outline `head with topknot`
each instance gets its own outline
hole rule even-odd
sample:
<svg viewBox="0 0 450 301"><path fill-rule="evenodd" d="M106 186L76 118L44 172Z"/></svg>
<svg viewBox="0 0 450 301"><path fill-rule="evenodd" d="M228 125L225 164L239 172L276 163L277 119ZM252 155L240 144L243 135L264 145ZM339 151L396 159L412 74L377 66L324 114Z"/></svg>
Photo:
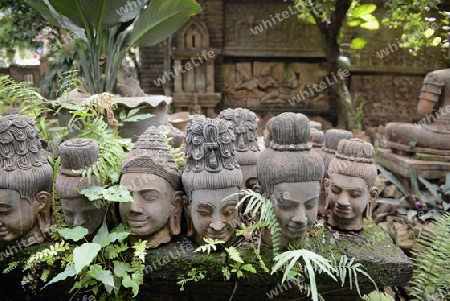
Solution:
<svg viewBox="0 0 450 301"><path fill-rule="evenodd" d="M323 160L319 154L313 150L311 145L308 141L310 134L310 124L308 118L302 114L290 113L283 113L273 118L271 125L271 137L270 147L263 151L258 162L258 178L261 184L261 188L265 195L274 202L276 216L281 228L280 248L286 248L296 239L304 237L315 221L316 217L320 185L324 172Z"/></svg>
<svg viewBox="0 0 450 301"><path fill-rule="evenodd" d="M316 152L311 151L312 145L308 142L310 134L310 127L308 118L305 115L292 113L283 113L273 118L271 125L271 139L270 146L262 153L258 162L258 178L261 184L262 190L266 193L272 193L273 185L283 182L321 181L324 173L324 168L322 158Z"/></svg>
<svg viewBox="0 0 450 301"><path fill-rule="evenodd" d="M238 192L243 180L241 171L235 159L235 150L234 145L235 137L233 131L228 122L222 119L211 119L200 116L196 116L188 126L185 141L186 165L182 176L182 180L187 196L185 203L185 210L189 219L189 234L195 236L198 243L204 243L203 239L212 237L228 241L234 234L238 214L236 209ZM205 216L212 217L209 219Z"/></svg>
<svg viewBox="0 0 450 301"><path fill-rule="evenodd" d="M13 211L19 214L16 219L11 217L10 221L6 221L7 216L2 222L5 228L9 229L9 233L0 239L8 241L13 241L25 236L34 235L36 243L44 240L42 233L49 230L51 223L51 196L53 184L53 172L52 168L42 153L39 132L33 120L25 115L10 114L5 116L0 116L0 190L2 194L8 194L8 196L2 196L1 199L8 199L13 208L7 215L14 215Z"/></svg>
<svg viewBox="0 0 450 301"><path fill-rule="evenodd" d="M87 177L80 174L77 170L86 170L96 162L98 157L98 143L95 139L82 138L80 139L74 139L63 141L58 149L61 160L61 165L56 179L56 183L55 187L63 210L65 221L69 228L81 226L89 230L88 234L91 235L101 226L105 216L106 210L105 206L98 206L100 203L91 202L87 197L79 192L91 186L102 186L101 179L96 176L93 172Z"/></svg>
<svg viewBox="0 0 450 301"><path fill-rule="evenodd" d="M128 189L134 199L134 203L120 203L119 210L123 221L129 225L133 235L132 239L147 239L147 248L157 248L160 244L169 242L172 236L180 234L181 228L182 199L181 172L160 131L152 125L141 135L122 163L122 174L120 183Z"/></svg>
<svg viewBox="0 0 450 301"><path fill-rule="evenodd" d="M221 112L218 118L222 119L228 122L231 130L234 132L235 138L234 144L236 152L235 155L236 160L240 167L244 177L243 187L253 179L253 184L257 184L256 166L260 153L259 147L257 141L258 119L255 113L247 109L239 108L234 109L227 109Z"/></svg>
<svg viewBox="0 0 450 301"><path fill-rule="evenodd" d="M373 145L360 139L355 138L353 139L340 141L334 159L332 159L328 167L328 172L329 178L326 178L324 184L326 190L327 200L326 202L331 211L331 215L329 221L331 225L343 230L360 230L363 226L364 218L371 218L373 205L378 194L378 190L373 187L377 176L377 170L376 166L373 162Z"/></svg>
<svg viewBox="0 0 450 301"><path fill-rule="evenodd" d="M337 152L339 142L342 140L346 140L354 138L352 132L344 130L338 129L330 129L326 131L324 138L323 146L322 150L323 150L322 154L325 167L325 176L327 176L327 172L328 166L330 162L334 157L336 150Z"/></svg>

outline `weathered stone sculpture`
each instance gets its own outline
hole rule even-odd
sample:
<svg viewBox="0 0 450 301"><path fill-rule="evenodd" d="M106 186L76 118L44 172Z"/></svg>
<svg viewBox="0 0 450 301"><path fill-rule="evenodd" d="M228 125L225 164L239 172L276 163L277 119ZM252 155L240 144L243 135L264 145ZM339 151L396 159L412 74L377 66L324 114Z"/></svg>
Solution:
<svg viewBox="0 0 450 301"><path fill-rule="evenodd" d="M97 161L98 155L98 142L92 139L73 139L63 142L58 148L61 159L61 164L56 181L56 188L64 215L64 219L69 228L80 226L88 229L88 235L93 234L101 226L106 214L106 207L99 202L95 203L80 193L80 191L91 186L101 186L101 180L93 174L90 175L90 182L87 177L82 178L80 174L73 171L78 170L86 169Z"/></svg>
<svg viewBox="0 0 450 301"><path fill-rule="evenodd" d="M324 164L325 168L325 172L324 177L328 177L327 170L328 170L328 166L330 162L335 156L335 152L337 151L338 145L341 140L354 138L352 132L344 130L338 129L331 129L326 131L324 138L323 146L321 154ZM322 182L322 186L319 199L319 212L324 213L327 206L325 194L325 190Z"/></svg>
<svg viewBox="0 0 450 301"><path fill-rule="evenodd" d="M236 206L238 201L238 191L244 179L235 158L234 142L235 137L227 122L221 119L212 119L196 116L188 127L185 142L185 150L187 161L182 177L183 184L188 197L184 204L189 221L188 234L196 238L197 243L202 244L204 238L220 239L226 242L230 241L234 235L236 226L240 224Z"/></svg>
<svg viewBox="0 0 450 301"><path fill-rule="evenodd" d="M257 161L260 154L257 138L258 123L258 119L255 113L247 109L237 108L235 109L226 109L219 114L219 118L226 120L230 125L235 135L235 147L236 153L235 157L243 175L243 181L242 188L253 189L258 182L256 168Z"/></svg>
<svg viewBox="0 0 450 301"><path fill-rule="evenodd" d="M285 249L296 239L304 237L309 229L314 223L316 218L320 185L324 172L324 166L323 161L319 154L312 150L312 146L308 143L310 131L309 119L302 114L288 113L283 113L273 118L271 126L272 141L269 148L263 151L258 161L258 178L265 196L270 198L274 202L277 219L281 226L281 236L280 247Z"/></svg>
<svg viewBox="0 0 450 301"><path fill-rule="evenodd" d="M344 140L340 141L335 157L330 163L328 169L329 178L324 178L324 185L326 190L327 202L331 212L328 222L330 225L342 230L362 230L364 223L364 218L371 218L373 208L375 200L378 195L378 189L373 187L377 176L377 167L372 163L373 147L371 144L357 138L349 140Z"/></svg>
<svg viewBox="0 0 450 301"><path fill-rule="evenodd" d="M450 69L432 71L427 74L424 80L421 93L419 97L419 102L417 106L417 112L425 117L418 124L396 123L389 123L386 127L385 132L388 140L404 146L403 149L408 149L412 142L416 148L421 148L450 150ZM388 146L396 148L395 144ZM426 153L426 150L421 151Z"/></svg>
<svg viewBox="0 0 450 301"><path fill-rule="evenodd" d="M181 199L183 194L181 184L181 173L160 132L153 126L147 129L139 138L122 164L122 173L120 184L128 188L134 200L134 203L120 203L119 209L122 220L129 225L135 239L139 238L147 241L147 248L155 248L164 243L168 243L172 236L180 234L181 228L180 224L182 211Z"/></svg>
<svg viewBox="0 0 450 301"><path fill-rule="evenodd" d="M315 129L316 128L311 128L310 133L310 140L309 140L314 150L320 154L321 156L323 151L322 152L324 138L324 134L323 131Z"/></svg>
<svg viewBox="0 0 450 301"><path fill-rule="evenodd" d="M22 243L24 247L36 243L43 242L51 224L51 207L53 180L53 173L52 168L41 152L40 134L32 119L23 115L0 116L0 232L0 239L9 243Z"/></svg>

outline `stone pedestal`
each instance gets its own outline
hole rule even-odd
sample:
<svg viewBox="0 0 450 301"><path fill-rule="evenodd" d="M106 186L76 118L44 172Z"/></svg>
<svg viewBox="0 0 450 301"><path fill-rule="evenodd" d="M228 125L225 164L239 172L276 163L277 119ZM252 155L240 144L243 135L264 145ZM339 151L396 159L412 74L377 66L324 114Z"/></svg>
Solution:
<svg viewBox="0 0 450 301"><path fill-rule="evenodd" d="M146 258L146 270L144 274L144 283L141 287L137 300L201 301L206 300L224 301L229 300L237 284L233 299L241 301L266 300L271 295L273 300L297 300L305 297L292 282L281 284L281 274L270 275L261 270L250 246L244 246L239 249L245 262L251 262L258 272L257 274L246 273L245 278L239 279L236 285L235 280L225 281L221 270L224 265L224 259L223 252L212 252L209 256L205 253L193 253L197 245L179 237L179 240L148 251ZM393 243L391 239L381 228L370 221L366 221L364 228L358 235L347 235L340 233L338 239L331 231L325 230L324 235L325 243L313 244L316 252L328 258L333 254L336 258L345 253L349 258L355 257L357 262L361 262L380 288L384 286L406 286L412 276L413 266L411 260ZM0 291L5 300L24 300L26 296L34 300L69 300L68 292L72 284L68 280L38 291L38 296L32 296L30 292L24 293L20 285L23 274L19 268L8 274L0 274ZM343 288L340 284L327 277L318 275L316 279L319 291L328 300L361 300L353 285L353 290L349 289L348 280ZM180 292L180 286L176 284L180 275L187 276L188 271L195 267L199 270L205 270L206 274L204 279L198 282L190 281L185 285L185 290ZM0 261L0 269L4 269L8 262L21 258L25 258L25 253L35 252L38 247L31 247L15 253L6 260ZM366 294L374 290L373 284L362 275L357 275L362 294ZM270 269L271 250L263 249L261 253L263 259ZM7 250L7 246L0 246L1 251ZM83 300L81 296L72 300ZM317 239L322 242L322 235Z"/></svg>

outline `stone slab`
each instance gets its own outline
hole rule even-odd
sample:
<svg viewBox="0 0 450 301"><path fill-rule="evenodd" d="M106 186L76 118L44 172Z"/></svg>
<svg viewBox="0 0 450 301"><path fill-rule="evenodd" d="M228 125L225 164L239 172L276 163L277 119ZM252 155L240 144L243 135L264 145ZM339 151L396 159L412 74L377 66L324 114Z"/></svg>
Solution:
<svg viewBox="0 0 450 301"><path fill-rule="evenodd" d="M294 284L290 283L281 284L281 274L272 275L263 271L259 266L252 249L249 245L244 245L240 250L241 255L246 263L251 263L258 270L257 274L247 273L243 279L225 281L222 273L225 257L222 251L214 252L210 254L194 252L196 245L185 238L179 237L175 241L156 249L148 250L146 258L146 269L144 273L144 283L140 288L140 292L136 300L200 301L206 300L223 301L229 300L235 289L233 300L251 301L256 300L269 300L269 294L273 294L271 300L298 300L305 297ZM357 262L361 262L380 288L384 286L406 286L412 275L413 267L412 263L402 250L398 248L388 235L371 221L366 220L364 228L358 235L339 233L325 229L323 235L319 235L310 242L309 247L329 259L333 253L336 258L345 253L349 258L355 258ZM37 296L33 296L29 293L24 293L20 283L23 274L19 268L8 274L0 274L0 300L26 300L69 300L68 292L72 284L68 280L37 291ZM328 300L361 300L354 288L350 291L348 282L343 286L327 277L318 274L316 279L319 291ZM206 271L205 278L197 282L189 281L185 286L185 290L181 291L180 286L176 284L180 276L185 275L193 268ZM36 246L21 250L6 260L0 261L1 271L7 266L7 262L21 258L45 246ZM374 290L373 284L362 275L358 275L359 283L362 293L366 294ZM262 248L261 255L267 266L271 267L272 250ZM82 300L82 295L72 300ZM0 251L4 251L4 245L0 246ZM39 282L38 287L43 286Z"/></svg>
<svg viewBox="0 0 450 301"><path fill-rule="evenodd" d="M389 149L379 148L376 155L375 161L382 166L393 173L401 176L405 178L410 178L409 164L411 164L418 174L419 175L426 179L445 179L446 175L450 172L450 162L426 161L414 159L413 157L402 156L395 154Z"/></svg>

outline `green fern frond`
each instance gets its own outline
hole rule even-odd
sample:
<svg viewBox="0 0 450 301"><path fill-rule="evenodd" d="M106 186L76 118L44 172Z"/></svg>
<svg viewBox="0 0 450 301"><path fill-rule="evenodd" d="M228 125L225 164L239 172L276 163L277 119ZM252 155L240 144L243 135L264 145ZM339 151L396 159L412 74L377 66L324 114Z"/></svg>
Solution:
<svg viewBox="0 0 450 301"><path fill-rule="evenodd" d="M269 230L272 238L273 250L275 255L279 254L280 248L280 233L281 229L276 217L273 202L269 199L266 198L259 193L249 189L244 190L240 190L243 196L238 203L238 207L246 203L246 207L243 215L248 214L253 217L257 219L257 223L263 223Z"/></svg>
<svg viewBox="0 0 450 301"><path fill-rule="evenodd" d="M410 282L413 288L411 295L419 300L431 300L430 297L435 298L445 297L442 301L450 296L450 292L448 288L450 287L450 268L448 264L448 254L450 254L450 214L446 213L441 217L437 218L436 222L431 222L432 231L423 231L421 236L416 241L412 252L415 256L414 260L414 271L413 276Z"/></svg>
<svg viewBox="0 0 450 301"><path fill-rule="evenodd" d="M4 275L5 274L10 272L16 268L21 264L21 261L12 261L14 262L9 262L7 267L3 270Z"/></svg>
<svg viewBox="0 0 450 301"><path fill-rule="evenodd" d="M289 280L298 275L298 274L292 272L295 264L302 260L302 264L305 268L305 272L310 282L309 286L311 291L311 296L313 301L319 301L319 294L317 290L316 280L315 278L316 272L321 273L325 272L328 276L337 281L334 275L337 273L336 269L332 266L330 261L320 255L310 251L303 249L301 250L287 251L274 257L275 264L272 269L272 274L281 269L288 262L289 262L283 274L282 282Z"/></svg>
<svg viewBox="0 0 450 301"><path fill-rule="evenodd" d="M331 262L336 272L336 276L341 279L341 286L344 286L347 277L348 275L350 285L350 289L352 289L353 282L354 282L357 291L360 297L361 296L359 284L358 279L358 273L362 274L368 278L374 285L376 290L379 291L376 283L364 269L362 264L355 261L354 257L350 259L345 255L341 255L339 262L336 259L332 253L332 258ZM353 277L353 281L352 280Z"/></svg>

